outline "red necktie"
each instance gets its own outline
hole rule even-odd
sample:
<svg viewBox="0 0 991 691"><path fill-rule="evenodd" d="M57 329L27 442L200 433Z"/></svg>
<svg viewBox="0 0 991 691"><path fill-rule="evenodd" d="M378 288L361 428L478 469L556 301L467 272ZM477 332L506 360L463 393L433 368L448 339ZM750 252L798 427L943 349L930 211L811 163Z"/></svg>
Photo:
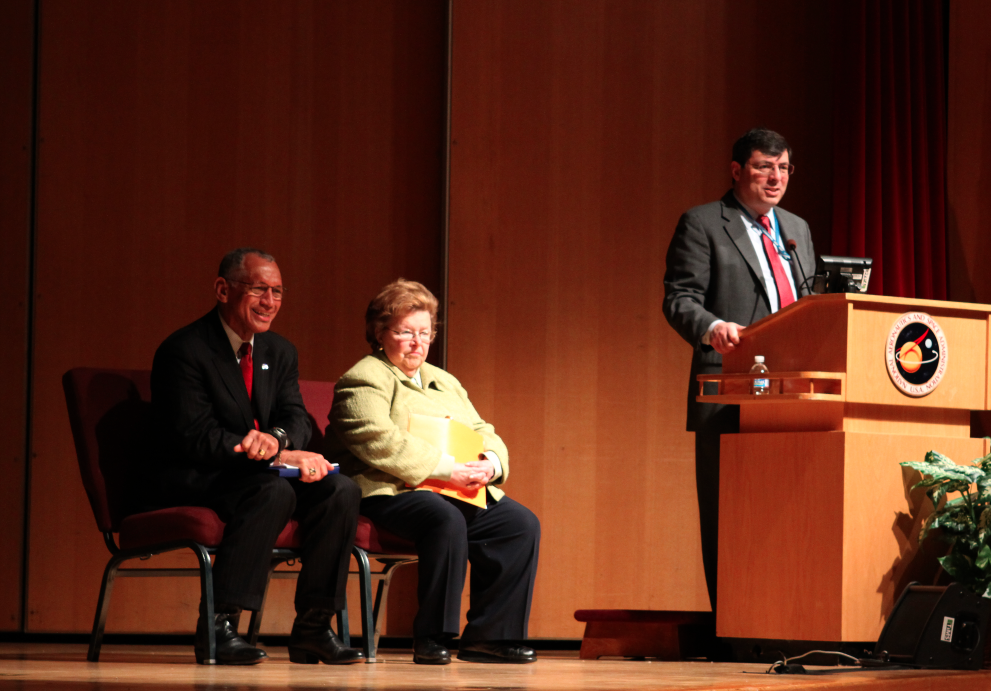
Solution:
<svg viewBox="0 0 991 691"><path fill-rule="evenodd" d="M240 359L240 367L245 384L249 399L249 401L252 397L253 381L253 360L251 354L251 344L247 342L243 342L238 352ZM254 422L255 429L260 429L258 420L255 417Z"/></svg>
<svg viewBox="0 0 991 691"><path fill-rule="evenodd" d="M240 360L240 366L249 398L250 399L252 395L253 373L253 362L251 354L251 344L247 342L243 342L238 352Z"/></svg>
<svg viewBox="0 0 991 691"><path fill-rule="evenodd" d="M783 264L776 248L770 237L773 232L768 216L762 215L757 219L767 232L762 234L763 244L768 257L776 286L779 300L779 310L796 301L793 289L790 284Z"/></svg>

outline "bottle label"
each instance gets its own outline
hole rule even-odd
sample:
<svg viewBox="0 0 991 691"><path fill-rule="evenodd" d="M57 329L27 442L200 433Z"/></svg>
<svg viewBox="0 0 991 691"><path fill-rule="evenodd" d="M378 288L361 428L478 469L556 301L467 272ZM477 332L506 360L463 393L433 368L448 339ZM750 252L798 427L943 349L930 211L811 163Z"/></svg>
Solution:
<svg viewBox="0 0 991 691"><path fill-rule="evenodd" d="M762 379L758 378L753 380L753 384L754 388L769 388L769 379Z"/></svg>

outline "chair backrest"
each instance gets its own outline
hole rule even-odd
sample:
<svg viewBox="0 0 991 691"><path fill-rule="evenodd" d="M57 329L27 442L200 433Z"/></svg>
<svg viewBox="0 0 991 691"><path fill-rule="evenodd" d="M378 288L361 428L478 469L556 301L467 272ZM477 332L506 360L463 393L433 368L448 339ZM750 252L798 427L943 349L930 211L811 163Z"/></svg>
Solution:
<svg viewBox="0 0 991 691"><path fill-rule="evenodd" d="M150 370L75 368L65 373L62 380L82 480L99 529L104 532L118 532L120 521L131 512L131 501L134 495L131 482L138 474L134 469L148 460L151 418Z"/></svg>
<svg viewBox="0 0 991 691"><path fill-rule="evenodd" d="M334 398L334 381L328 382L309 380L300 380L298 385L313 427L313 432L307 450L323 453L323 441L329 425L328 417ZM382 554L399 555L414 558L416 554L415 545L384 530L377 527L364 517L359 516L355 545L369 552Z"/></svg>
<svg viewBox="0 0 991 691"><path fill-rule="evenodd" d="M334 394L334 381L299 380L300 392L310 419L312 430L310 441L307 446L307 450L322 454L324 450L324 438Z"/></svg>
<svg viewBox="0 0 991 691"><path fill-rule="evenodd" d="M135 510L133 481L141 476L135 472L135 464L146 462L152 422L149 370L74 368L63 375L63 387L82 480L99 528L103 532L118 531L121 520ZM312 426L311 438L307 448L316 452L323 452L324 431L333 399L334 382L300 380L299 386Z"/></svg>

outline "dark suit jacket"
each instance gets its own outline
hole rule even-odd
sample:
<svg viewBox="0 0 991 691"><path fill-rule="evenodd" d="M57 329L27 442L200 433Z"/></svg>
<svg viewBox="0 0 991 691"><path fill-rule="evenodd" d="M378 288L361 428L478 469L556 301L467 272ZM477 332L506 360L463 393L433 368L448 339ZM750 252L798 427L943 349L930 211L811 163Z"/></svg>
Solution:
<svg viewBox="0 0 991 691"><path fill-rule="evenodd" d="M297 350L289 341L272 332L255 334L253 353L253 401L249 400L240 367L221 323L218 311L214 309L203 317L169 336L155 353L152 374L152 404L157 433L158 462L149 474L162 505L199 504L198 498L218 479L262 472L267 464L250 460L242 453L236 453L232 450L254 426L255 417L262 431L279 426L287 431L291 448L305 448L311 433L311 426L299 391Z"/></svg>
<svg viewBox="0 0 991 691"><path fill-rule="evenodd" d="M732 190L719 201L693 208L681 216L667 253L663 310L670 325L694 348L688 394L688 431L698 430L718 416L725 407L694 402L699 390L695 375L721 372L722 357L712 348L700 342L710 324L718 319L746 326L770 314L770 302L756 253ZM790 265L799 297L810 294L811 285L802 286L803 278L796 255L806 273L814 270L815 256L808 224L797 216L776 206L775 211L783 240L794 239L798 245Z"/></svg>

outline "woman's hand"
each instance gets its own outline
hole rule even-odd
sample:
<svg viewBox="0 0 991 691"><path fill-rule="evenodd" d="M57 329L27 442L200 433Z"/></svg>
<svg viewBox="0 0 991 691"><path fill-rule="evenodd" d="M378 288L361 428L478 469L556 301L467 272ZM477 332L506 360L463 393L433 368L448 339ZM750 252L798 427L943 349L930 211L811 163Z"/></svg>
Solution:
<svg viewBox="0 0 991 691"><path fill-rule="evenodd" d="M471 461L464 464L466 467L482 471L486 474L485 480L485 484L491 482L495 475L495 464L490 460L481 455L479 461Z"/></svg>
<svg viewBox="0 0 991 691"><path fill-rule="evenodd" d="M484 470L471 467L476 461L463 464L456 464L449 481L448 482L456 487L469 490L474 490L479 489L485 486L489 476Z"/></svg>
<svg viewBox="0 0 991 691"><path fill-rule="evenodd" d="M300 480L307 483L319 481L328 474L333 467L321 454L296 450L284 450L279 460L286 465L300 468Z"/></svg>

